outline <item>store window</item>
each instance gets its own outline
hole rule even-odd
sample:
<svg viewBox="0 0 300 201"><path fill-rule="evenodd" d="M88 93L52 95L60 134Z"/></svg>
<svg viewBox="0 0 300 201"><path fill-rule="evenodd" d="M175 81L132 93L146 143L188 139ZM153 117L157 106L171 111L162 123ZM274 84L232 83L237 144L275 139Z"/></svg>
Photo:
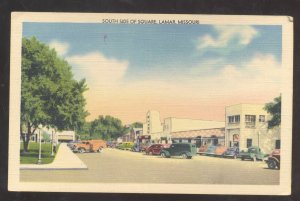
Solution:
<svg viewBox="0 0 300 201"><path fill-rule="evenodd" d="M265 115L259 115L259 122L265 122Z"/></svg>
<svg viewBox="0 0 300 201"><path fill-rule="evenodd" d="M251 147L252 145L252 139L247 139L247 148Z"/></svg>
<svg viewBox="0 0 300 201"><path fill-rule="evenodd" d="M245 115L245 122L251 122L252 123L253 122L254 123L256 119L256 116L254 115Z"/></svg>
<svg viewBox="0 0 300 201"><path fill-rule="evenodd" d="M239 123L240 121L240 115L235 115L233 116L228 116L228 122L231 123Z"/></svg>

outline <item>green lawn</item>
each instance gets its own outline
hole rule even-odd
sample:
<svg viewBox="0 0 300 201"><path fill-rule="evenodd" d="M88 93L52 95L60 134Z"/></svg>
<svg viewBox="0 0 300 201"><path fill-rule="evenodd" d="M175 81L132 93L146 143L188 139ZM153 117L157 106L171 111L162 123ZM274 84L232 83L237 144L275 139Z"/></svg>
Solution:
<svg viewBox="0 0 300 201"><path fill-rule="evenodd" d="M20 151L20 163L23 164L36 164L38 160L39 152L39 143L34 142L30 142L29 147L29 152L27 153L23 153L23 142L21 142ZM47 164L52 163L55 157L55 155L53 156L51 156L51 143L42 143L42 153L41 151L42 164ZM58 151L59 146L58 144L57 149Z"/></svg>

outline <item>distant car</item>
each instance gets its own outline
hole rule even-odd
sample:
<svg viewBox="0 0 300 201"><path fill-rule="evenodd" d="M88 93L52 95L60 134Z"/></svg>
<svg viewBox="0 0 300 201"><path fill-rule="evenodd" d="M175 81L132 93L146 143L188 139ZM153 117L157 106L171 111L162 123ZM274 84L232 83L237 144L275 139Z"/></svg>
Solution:
<svg viewBox="0 0 300 201"><path fill-rule="evenodd" d="M198 153L201 155L206 154L209 146L207 145L203 145L199 147L201 148L198 149Z"/></svg>
<svg viewBox="0 0 300 201"><path fill-rule="evenodd" d="M212 146L209 146L206 153L204 154L207 155L215 155L215 151L217 148L218 147L214 145L210 145Z"/></svg>
<svg viewBox="0 0 300 201"><path fill-rule="evenodd" d="M218 145L215 150L215 151L214 155L217 156L223 156L224 153L227 149L227 147L223 145Z"/></svg>
<svg viewBox="0 0 300 201"><path fill-rule="evenodd" d="M106 145L107 145L108 148L115 148L116 146L116 142L108 141Z"/></svg>
<svg viewBox="0 0 300 201"><path fill-rule="evenodd" d="M266 162L268 166L268 168L273 169L280 169L280 149L276 149L274 150L273 150L271 154L268 157L266 161Z"/></svg>
<svg viewBox="0 0 300 201"><path fill-rule="evenodd" d="M152 145L148 147L145 149L145 153L148 155L160 155L161 151L163 148L167 148L171 146L168 144L152 144Z"/></svg>
<svg viewBox="0 0 300 201"><path fill-rule="evenodd" d="M174 143L170 145L171 146L167 148L163 148L160 153L161 157L165 158L169 158L172 156L180 156L184 159L191 159L195 154L196 156L197 149L196 151L196 146L195 144L187 143Z"/></svg>
<svg viewBox="0 0 300 201"><path fill-rule="evenodd" d="M73 152L83 153L88 152L102 152L102 149L105 148L106 148L106 141L102 140L84 140L86 141L82 141L79 143L75 144L75 146L73 150Z"/></svg>
<svg viewBox="0 0 300 201"><path fill-rule="evenodd" d="M239 153L239 148L234 146L235 147L231 147L226 150L223 155L223 157L228 157L236 159L238 157Z"/></svg>
<svg viewBox="0 0 300 201"><path fill-rule="evenodd" d="M116 148L123 150L132 150L134 146L134 143L132 142L123 142L119 144L118 144Z"/></svg>
<svg viewBox="0 0 300 201"><path fill-rule="evenodd" d="M73 141L68 143L67 144L67 145L71 150L75 149L76 145L77 144L81 142L79 141Z"/></svg>
<svg viewBox="0 0 300 201"><path fill-rule="evenodd" d="M267 155L263 153L259 147L253 146L251 147L250 147L246 150L242 150L239 154L239 158L240 156L241 160L249 159L254 161L259 160L263 160L266 155L267 157Z"/></svg>

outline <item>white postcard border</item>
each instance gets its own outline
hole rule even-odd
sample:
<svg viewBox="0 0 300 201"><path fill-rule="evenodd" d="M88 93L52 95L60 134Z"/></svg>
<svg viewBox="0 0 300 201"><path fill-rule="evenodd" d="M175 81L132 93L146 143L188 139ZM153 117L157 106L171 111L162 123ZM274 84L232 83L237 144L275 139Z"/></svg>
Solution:
<svg viewBox="0 0 300 201"><path fill-rule="evenodd" d="M10 89L10 97L9 134L9 152L8 189L11 191L33 191L56 192L100 192L123 193L158 193L162 194L166 193L187 194L227 194L272 195L289 195L291 192L291 168L292 122L293 66L293 28L292 17L284 16L249 16L217 15L200 15L156 14L120 14L64 13L41 13L19 12L13 12L11 23L11 48ZM20 139L19 134L20 122L21 80L21 55L22 33L22 22L71 22L94 23L100 23L103 18L151 19L165 19L198 20L203 24L227 24L276 25L282 25L282 66L287 69L282 73L282 107L281 140L282 146L281 151L282 159L280 174L280 185L219 185L187 184L135 184L105 183L53 183L31 182L20 182L20 178L19 162L20 158L19 153Z"/></svg>

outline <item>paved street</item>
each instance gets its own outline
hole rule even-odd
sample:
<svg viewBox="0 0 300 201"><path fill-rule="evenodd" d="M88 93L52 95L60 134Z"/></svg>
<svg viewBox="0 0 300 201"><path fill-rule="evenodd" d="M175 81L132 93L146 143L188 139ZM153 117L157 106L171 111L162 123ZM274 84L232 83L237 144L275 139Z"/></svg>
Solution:
<svg viewBox="0 0 300 201"><path fill-rule="evenodd" d="M244 161L204 156L196 156L190 160L178 158L162 158L159 156L149 156L139 153L114 149L105 149L104 153L92 153L76 154L88 167L88 170L53 170L49 171L41 170L21 170L20 175L21 182L33 181L56 182L88 182L111 183L178 183L182 184L186 183L195 184L250 184L273 185L279 184L279 171L267 169L267 165L263 162Z"/></svg>

